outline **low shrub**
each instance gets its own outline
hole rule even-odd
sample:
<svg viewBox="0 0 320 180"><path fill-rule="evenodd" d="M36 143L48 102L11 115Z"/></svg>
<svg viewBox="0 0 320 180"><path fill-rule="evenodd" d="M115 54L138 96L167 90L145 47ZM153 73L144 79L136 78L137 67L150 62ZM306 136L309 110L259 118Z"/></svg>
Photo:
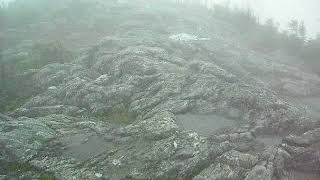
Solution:
<svg viewBox="0 0 320 180"><path fill-rule="evenodd" d="M38 43L34 45L33 46L30 51L27 57L23 60L18 63L17 62L17 67L16 67L18 71L23 71L29 69L37 69L41 68L46 65L53 63L65 63L70 62L75 58L75 54L72 52L68 50L59 42L53 42L51 43Z"/></svg>
<svg viewBox="0 0 320 180"><path fill-rule="evenodd" d="M22 176L26 174L29 174L36 177L40 177L37 179L42 180L56 180L56 178L52 173L39 169L27 162L6 162L0 161L1 164L0 169L2 171L6 173L10 176Z"/></svg>

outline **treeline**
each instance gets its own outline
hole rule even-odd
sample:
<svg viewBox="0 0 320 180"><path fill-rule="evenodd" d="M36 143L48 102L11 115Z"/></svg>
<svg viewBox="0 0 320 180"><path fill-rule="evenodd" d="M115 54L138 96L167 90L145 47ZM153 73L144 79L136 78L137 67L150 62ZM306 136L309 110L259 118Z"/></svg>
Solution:
<svg viewBox="0 0 320 180"><path fill-rule="evenodd" d="M51 63L68 63L75 59L78 54L67 49L60 40L37 41L21 49L17 48L4 47L1 40L4 36L3 32L7 30L12 30L12 31L25 29L29 26L36 25L42 22L48 22L54 24L57 19L65 21L69 23L83 18L89 10L92 10L92 6L95 6L94 0L21 0L16 0L6 4L0 4L0 112L10 111L20 106L38 90L34 86L32 79L33 74L39 69ZM15 40L13 36L9 38Z"/></svg>
<svg viewBox="0 0 320 180"><path fill-rule="evenodd" d="M0 4L0 16L3 27L12 28L19 28L30 24L37 23L43 21L51 21L57 18L64 18L71 21L75 20L79 20L79 18L83 18L89 11L93 9L96 4L96 0L50 0L16 0L6 4Z"/></svg>
<svg viewBox="0 0 320 180"><path fill-rule="evenodd" d="M35 88L34 83L35 83L32 78L33 74L37 72L41 68L49 64L54 63L70 63L76 58L76 54L71 51L67 49L59 42L52 42L48 43L35 43L26 53L10 54L0 53L0 112L3 112L13 110L17 107L21 106L25 100L29 98L39 90Z"/></svg>
<svg viewBox="0 0 320 180"><path fill-rule="evenodd" d="M57 6L55 3L59 4L59 0L57 1L52 1L52 2L45 0L33 0L29 1L23 0L17 0L11 2L7 4L2 3L0 10L0 14L2 19L2 23L3 23L5 27L9 27L11 28L18 27L38 21L46 17L48 13L50 13Z"/></svg>
<svg viewBox="0 0 320 180"><path fill-rule="evenodd" d="M267 53L271 53L276 51L280 51L296 57L302 61L307 65L312 68L315 72L320 73L320 34L316 37L311 39L307 37L307 30L305 25L303 21L292 20L288 22L287 29L281 31L278 25L274 20L270 19L263 23L260 22L258 17L254 15L252 11L249 9L245 11L238 9L232 9L228 7L219 5L215 5L212 12L214 17L221 19L230 23L234 26L238 33L239 37L245 45L249 48L260 52Z"/></svg>

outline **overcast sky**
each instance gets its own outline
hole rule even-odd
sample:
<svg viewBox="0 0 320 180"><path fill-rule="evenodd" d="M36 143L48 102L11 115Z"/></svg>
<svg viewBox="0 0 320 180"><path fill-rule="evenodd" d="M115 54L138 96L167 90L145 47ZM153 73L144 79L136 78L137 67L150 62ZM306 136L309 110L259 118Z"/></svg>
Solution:
<svg viewBox="0 0 320 180"><path fill-rule="evenodd" d="M320 0L214 0L215 2L224 3L229 2L230 5L245 8L252 8L256 15L259 15L260 19L265 20L269 18L273 18L274 19L281 24L282 29L287 26L287 22L293 19L301 20L305 21L309 35L314 36L318 33L320 33Z"/></svg>
<svg viewBox="0 0 320 180"><path fill-rule="evenodd" d="M11 1L13 0L0 0L0 2L5 2L6 3Z"/></svg>
<svg viewBox="0 0 320 180"><path fill-rule="evenodd" d="M256 15L260 16L260 19L265 20L269 18L273 18L275 20L280 23L282 28L286 27L288 22L292 19L302 20L305 21L306 26L310 36L314 36L318 33L320 33L320 0L211 0L214 2L220 3L224 3L229 2L231 6L236 6L242 8L252 8ZM13 0L0 0L1 1L8 2Z"/></svg>

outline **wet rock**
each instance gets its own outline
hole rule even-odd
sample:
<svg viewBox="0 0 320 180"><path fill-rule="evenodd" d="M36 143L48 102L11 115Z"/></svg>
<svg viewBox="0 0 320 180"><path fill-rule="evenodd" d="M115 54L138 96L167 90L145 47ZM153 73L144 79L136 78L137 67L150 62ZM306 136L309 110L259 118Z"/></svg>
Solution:
<svg viewBox="0 0 320 180"><path fill-rule="evenodd" d="M146 179L153 177L160 179L178 178L183 179L199 178L216 179L239 179L250 178L261 171L257 166L260 157L257 152L255 135L267 133L285 133L300 125L302 114L297 108L280 99L265 86L257 86L253 79L239 79L237 74L231 73L227 67L200 55L210 53L208 49L199 48L196 44L172 42L151 39L147 40L153 45L142 43L135 38L108 37L89 50L74 64L54 64L46 66L33 76L42 91L11 114L22 122L22 116L31 117L24 122L33 121L48 133L54 133L37 140L32 129L27 132L26 140L38 145L30 149L30 153L25 153L15 150L13 154L23 160L32 158L31 163L38 168L44 168L62 179L82 178L93 179L107 177L111 179ZM208 131L214 131L213 136L206 138L191 131L187 133L176 123L183 112L197 114L215 114L223 123L230 118L240 126L232 124L221 131L221 127L213 128L208 127ZM18 139L23 129L10 125L5 121L1 130L6 134L10 132ZM194 52L198 47L201 52L196 63L187 57L187 51ZM172 52L173 46L182 46L182 52ZM30 146L23 144L13 148L24 150ZM273 169L268 167L260 177L266 176ZM285 159L276 164L284 168ZM2 138L6 145L11 142L9 138ZM271 151L267 157L276 152Z"/></svg>
<svg viewBox="0 0 320 180"><path fill-rule="evenodd" d="M211 166L204 171L202 171L199 175L192 179L197 180L216 180L221 179L236 180L241 179L240 172L239 168L235 169L227 165L215 164Z"/></svg>
<svg viewBox="0 0 320 180"><path fill-rule="evenodd" d="M178 34L170 36L169 38L176 41L194 41L198 40L198 37L197 36L183 33L179 34Z"/></svg>
<svg viewBox="0 0 320 180"><path fill-rule="evenodd" d="M290 169L295 169L302 172L318 172L320 168L319 165L319 149L320 145L319 140L319 129L315 129L306 132L298 136L299 135L292 136L292 135L285 138L281 147L285 150L290 154L290 158L287 159L287 168Z"/></svg>
<svg viewBox="0 0 320 180"><path fill-rule="evenodd" d="M4 122L5 121L11 121L14 119L11 117L0 113L0 121Z"/></svg>
<svg viewBox="0 0 320 180"><path fill-rule="evenodd" d="M313 144L319 143L320 141L320 129L315 129L306 132L299 136L289 136L284 139L284 143L285 142L292 145L301 146L309 146Z"/></svg>
<svg viewBox="0 0 320 180"><path fill-rule="evenodd" d="M300 70L276 61L271 62L261 55L249 53L238 47L226 37L220 37L220 32L211 32L206 25L188 17L182 17L181 22L173 21L169 27L164 23L162 15L156 16L140 7L148 6L148 2L139 3L129 2L110 6L106 6L108 10L122 8L126 9L126 22L117 22L117 31L81 53L80 57L72 63L58 64L50 64L31 74L36 87L42 89L8 117L0 114L0 159L7 161L28 161L32 166L51 172L59 179L228 179L232 180L269 179L285 178L293 168L318 171L317 156L319 144L319 130L315 129L316 121L311 122L304 112L293 104L282 99L277 93L281 89L289 94L309 95L314 93L310 89L317 89L318 77L305 73L291 74ZM188 113L193 113L192 124L199 124L199 114L212 114L216 116L207 118L205 134L196 131L194 125L187 131L176 123L187 118ZM295 134L285 138L282 143L268 143L259 137L284 135ZM159 33L150 27L141 26L141 24L161 24L163 32ZM201 33L193 28L201 26L209 37L205 39L201 38ZM142 22L132 22L131 16L135 17L143 15ZM282 78L273 85L274 72ZM125 6L133 4L140 14ZM296 84L304 84L304 88L298 89ZM176 15L166 11L166 17ZM259 141L263 141L265 145L261 149ZM199 130L205 131L202 125ZM191 23L186 27L185 22ZM200 16L206 18L212 16Z"/></svg>
<svg viewBox="0 0 320 180"><path fill-rule="evenodd" d="M281 144L282 140L282 138L281 137L273 136L267 136L263 137L257 137L257 140L262 143L267 147L273 146L277 146Z"/></svg>
<svg viewBox="0 0 320 180"><path fill-rule="evenodd" d="M0 130L1 132L0 141L4 149L4 160L11 161L27 161L36 156L41 149L47 145L46 142L56 137L56 132L44 123L38 120L29 118L20 118L11 122L7 123L1 122Z"/></svg>
<svg viewBox="0 0 320 180"><path fill-rule="evenodd" d="M248 174L245 179L246 180L272 180L273 175L271 171L266 168L267 167L261 166L257 165L259 166L255 166Z"/></svg>
<svg viewBox="0 0 320 180"><path fill-rule="evenodd" d="M188 131L196 132L201 135L206 136L208 136L214 134L217 130L229 127L236 126L236 122L232 121L234 120L227 119L221 116L211 115L204 115L188 114L184 114L182 115L178 115L176 118L177 124L178 124Z"/></svg>
<svg viewBox="0 0 320 180"><path fill-rule="evenodd" d="M47 116L53 114L64 114L72 116L78 116L82 115L86 113L86 111L85 109L81 109L77 107L73 106L57 105L55 106L36 107L24 108L20 108L16 110L12 113L10 115L14 117L19 117L23 116L31 118Z"/></svg>
<svg viewBox="0 0 320 180"><path fill-rule="evenodd" d="M252 155L248 154L241 153L237 151L231 150L233 151L228 152L224 154L218 158L218 161L222 163L227 164L230 166L235 166L242 167L248 169L252 168L258 161L258 158Z"/></svg>

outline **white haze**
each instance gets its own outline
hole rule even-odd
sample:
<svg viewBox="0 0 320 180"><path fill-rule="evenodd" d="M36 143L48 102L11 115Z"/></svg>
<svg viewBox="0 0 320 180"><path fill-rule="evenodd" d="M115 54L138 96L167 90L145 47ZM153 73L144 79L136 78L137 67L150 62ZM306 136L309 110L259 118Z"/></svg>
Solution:
<svg viewBox="0 0 320 180"><path fill-rule="evenodd" d="M3 1L3 3L7 3L12 1L14 0L0 0L1 4Z"/></svg>
<svg viewBox="0 0 320 180"><path fill-rule="evenodd" d="M193 1L201 2L205 1L209 4L215 3L222 4L228 4L232 7L236 7L245 9L249 8L252 9L255 14L259 17L262 22L267 19L271 18L280 23L281 29L285 29L289 20L296 19L300 21L304 21L307 28L309 37L315 37L320 31L320 15L319 10L320 4L320 0L275 0L277 1L269 0L190 0ZM0 2L7 3L14 0L0 0ZM189 0L177 0L180 1L191 1Z"/></svg>
<svg viewBox="0 0 320 180"><path fill-rule="evenodd" d="M249 8L253 10L255 14L259 17L261 21L265 21L267 19L271 18L280 23L280 27L283 29L287 27L288 21L295 19L300 21L304 21L308 31L308 35L312 37L316 36L316 34L320 33L320 14L319 10L320 6L320 0L275 0L277 1L269 0L212 0L215 2L222 4L228 4L233 7L243 8L245 9Z"/></svg>

